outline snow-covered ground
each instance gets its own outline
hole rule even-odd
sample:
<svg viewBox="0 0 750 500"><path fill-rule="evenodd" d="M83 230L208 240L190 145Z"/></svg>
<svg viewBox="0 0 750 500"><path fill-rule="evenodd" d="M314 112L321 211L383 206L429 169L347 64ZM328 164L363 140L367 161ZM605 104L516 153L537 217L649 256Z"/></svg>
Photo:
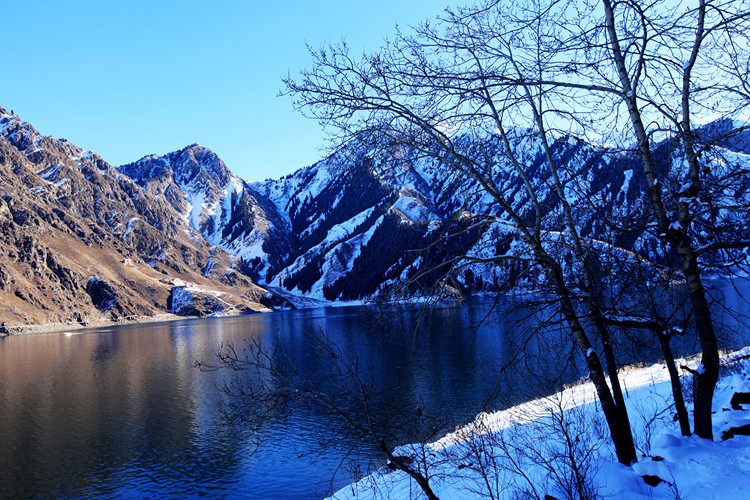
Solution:
<svg viewBox="0 0 750 500"><path fill-rule="evenodd" d="M750 347L723 356L723 371L714 398L714 442L695 437L682 437L675 421L668 373L663 363L643 368L629 368L623 371L623 380L639 461L630 468L616 462L592 384L584 383L570 387L557 394L494 413L479 415L474 422L447 435L437 442L400 447L393 454L413 458L412 466L428 476L434 492L442 499L493 498L579 498L578 490L588 492L587 498L628 499L750 499L750 436L739 435L722 441L722 435L728 429L750 424L750 404L732 411L730 401L735 392L750 392ZM332 499L425 498L417 484L404 473L384 467L354 484L341 489ZM649 479L661 478L655 487L645 483L644 476ZM680 360L681 363L695 364L696 360Z"/></svg>

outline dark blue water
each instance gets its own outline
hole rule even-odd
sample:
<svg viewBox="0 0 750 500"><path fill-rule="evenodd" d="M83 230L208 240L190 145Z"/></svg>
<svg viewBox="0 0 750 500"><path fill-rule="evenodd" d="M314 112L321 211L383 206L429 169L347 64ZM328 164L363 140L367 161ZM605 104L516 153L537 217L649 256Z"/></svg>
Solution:
<svg viewBox="0 0 750 500"><path fill-rule="evenodd" d="M196 361L217 362L215 352L223 342L240 347L260 343L279 346L278 362L284 371L306 379L309 387L329 393L343 409L355 415L360 409L357 398L347 396L348 385L336 376L340 371L324 350L334 345L341 358L356 362L358 377L366 382L373 425L390 446L410 441L428 432L472 418L495 388L505 346L504 326L494 319L479 326L487 310L486 305L439 308L426 314L420 310L381 312L361 307L297 311L260 315L93 329L78 332L13 336L0 340L0 497L194 497L301 498L321 496L342 486L373 467L381 465L376 441L312 402L285 408L281 416L258 422L252 410L245 415L226 413L233 399L221 390L226 383L253 384L258 376L257 372L207 371L194 367Z"/></svg>
<svg viewBox="0 0 750 500"><path fill-rule="evenodd" d="M544 319L504 306L488 317L488 302L439 307L426 313L420 309L383 311L360 307L324 309L84 330L79 332L12 336L0 340L0 498L59 497L136 498L150 497L315 498L338 489L382 463L377 440L384 439L389 446L430 439L485 410L497 408L540 394L540 384L558 376L566 382L580 375L569 343L550 332L527 344L519 341ZM195 362L217 364L216 352L223 343L241 350L250 346L277 347L273 372L218 370L209 372L195 367ZM283 388L288 382L325 396L335 411L313 399L295 398L268 415L262 402L237 392L244 389Z"/></svg>

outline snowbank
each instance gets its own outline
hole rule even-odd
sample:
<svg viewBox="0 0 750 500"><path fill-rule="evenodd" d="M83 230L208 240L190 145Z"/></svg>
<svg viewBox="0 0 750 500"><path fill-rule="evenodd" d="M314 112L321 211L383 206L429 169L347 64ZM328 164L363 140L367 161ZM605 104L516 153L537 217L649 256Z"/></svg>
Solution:
<svg viewBox="0 0 750 500"><path fill-rule="evenodd" d="M407 456L414 460L411 466L430 478L431 486L440 499L543 497L548 494L556 498L578 498L581 490L592 498L637 499L750 499L750 436L741 435L722 441L722 436L728 429L750 424L750 405L731 406L730 401L735 392L750 392L750 347L723 357L723 375L717 387L714 400L714 441L681 436L674 415L669 377L664 364L623 370L622 376L630 417L640 461L629 468L617 463L600 413L592 383L583 383L566 389L560 393L491 414L480 414L474 422L451 433L434 443L408 445L395 450L394 455ZM425 498L418 486L405 473L384 467L356 483L339 490L332 499ZM679 360L684 365L692 360Z"/></svg>

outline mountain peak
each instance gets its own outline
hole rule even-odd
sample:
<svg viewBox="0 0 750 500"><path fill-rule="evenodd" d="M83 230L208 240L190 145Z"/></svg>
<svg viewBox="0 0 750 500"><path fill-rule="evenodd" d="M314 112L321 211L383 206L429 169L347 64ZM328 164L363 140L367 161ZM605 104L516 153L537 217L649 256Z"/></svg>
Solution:
<svg viewBox="0 0 750 500"><path fill-rule="evenodd" d="M194 184L196 188L200 186L210 185L223 186L230 182L233 175L221 159L212 150L195 142L179 150L168 153L162 156L154 154L145 156L133 163L119 166L118 170L142 184L166 174L172 175L177 184L184 187Z"/></svg>
<svg viewBox="0 0 750 500"><path fill-rule="evenodd" d="M200 185L213 184L224 186L230 181L232 174L221 159L210 149L199 145L193 144L180 151L167 155L177 183L184 186L196 182Z"/></svg>
<svg viewBox="0 0 750 500"><path fill-rule="evenodd" d="M12 110L8 110L1 105L0 106L0 116L4 116L17 117L13 111Z"/></svg>
<svg viewBox="0 0 750 500"><path fill-rule="evenodd" d="M4 132L15 125L25 125L25 128L31 130L36 131L31 125L26 122L24 122L16 115L12 112L0 106L0 133Z"/></svg>

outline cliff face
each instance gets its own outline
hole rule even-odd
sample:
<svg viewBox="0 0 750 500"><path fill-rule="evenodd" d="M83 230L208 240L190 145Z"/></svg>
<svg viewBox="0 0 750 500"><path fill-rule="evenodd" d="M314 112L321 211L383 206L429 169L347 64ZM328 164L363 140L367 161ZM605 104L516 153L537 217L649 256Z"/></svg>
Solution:
<svg viewBox="0 0 750 500"><path fill-rule="evenodd" d="M237 271L236 259L206 241L190 228L183 216L167 198L154 196L117 171L95 153L83 150L65 140L41 135L34 127L0 107L0 320L10 326L17 325L114 320L170 312L169 300L175 283L189 283L198 291L222 298L214 309L262 310L261 299L265 292ZM211 308L202 308L199 313L213 312Z"/></svg>

